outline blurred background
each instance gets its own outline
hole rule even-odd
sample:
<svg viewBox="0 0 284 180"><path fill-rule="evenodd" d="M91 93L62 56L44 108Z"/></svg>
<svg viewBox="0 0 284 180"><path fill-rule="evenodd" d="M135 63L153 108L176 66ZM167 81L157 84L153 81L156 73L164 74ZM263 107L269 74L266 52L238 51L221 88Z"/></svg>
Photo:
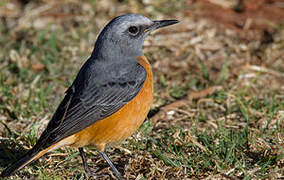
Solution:
<svg viewBox="0 0 284 180"><path fill-rule="evenodd" d="M90 54L99 31L113 18L124 13L140 13L151 19L179 19L180 23L153 33L144 43L144 53L152 64L155 79L155 100L147 119L137 133L120 144L107 149L107 153L127 179L270 179L284 179L284 15L284 0L156 0L113 0L105 1L85 0L81 1L71 0L0 0L0 171L17 157L33 146L61 100L67 87L71 84L78 71ZM76 149L66 148L49 153L10 178L63 179L84 179L83 168ZM93 170L102 175L101 179L108 179L114 177L106 162L92 148L87 150L88 161Z"/></svg>

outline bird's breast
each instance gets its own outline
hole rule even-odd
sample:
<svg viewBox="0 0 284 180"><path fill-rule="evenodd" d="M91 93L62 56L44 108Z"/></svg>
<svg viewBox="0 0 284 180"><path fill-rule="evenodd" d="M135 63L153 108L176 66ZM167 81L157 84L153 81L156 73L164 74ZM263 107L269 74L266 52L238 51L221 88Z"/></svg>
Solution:
<svg viewBox="0 0 284 180"><path fill-rule="evenodd" d="M145 56L137 57L139 64L143 66L147 73L146 79L140 91L137 96L116 112L110 116L104 119L97 122L85 129L69 137L75 141L71 146L80 147L85 146L91 144L96 146L99 150L103 150L107 144L118 142L126 138L135 132L144 121L149 111L153 101L153 83L152 70L150 65L148 61Z"/></svg>

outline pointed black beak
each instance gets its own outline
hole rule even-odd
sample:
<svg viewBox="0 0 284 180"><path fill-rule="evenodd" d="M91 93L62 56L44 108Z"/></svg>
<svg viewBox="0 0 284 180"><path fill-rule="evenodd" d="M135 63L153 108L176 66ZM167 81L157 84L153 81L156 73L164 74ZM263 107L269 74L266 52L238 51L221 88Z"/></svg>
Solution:
<svg viewBox="0 0 284 180"><path fill-rule="evenodd" d="M178 20L157 20L152 22L154 22L154 23L151 28L153 30L154 30L164 27L175 24L179 22Z"/></svg>

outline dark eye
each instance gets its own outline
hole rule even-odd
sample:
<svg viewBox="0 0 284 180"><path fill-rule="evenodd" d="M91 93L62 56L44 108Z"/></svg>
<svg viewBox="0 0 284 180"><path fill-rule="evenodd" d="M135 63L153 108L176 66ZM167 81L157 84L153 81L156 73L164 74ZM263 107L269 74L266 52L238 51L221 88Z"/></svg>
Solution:
<svg viewBox="0 0 284 180"><path fill-rule="evenodd" d="M136 26L130 26L128 29L129 33L133 35L137 35L139 31L139 28Z"/></svg>

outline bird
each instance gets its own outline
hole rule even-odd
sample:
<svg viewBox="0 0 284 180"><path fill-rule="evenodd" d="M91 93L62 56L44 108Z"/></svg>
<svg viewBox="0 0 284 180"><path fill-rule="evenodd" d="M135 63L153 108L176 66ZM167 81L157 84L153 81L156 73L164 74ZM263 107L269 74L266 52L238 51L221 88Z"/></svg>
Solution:
<svg viewBox="0 0 284 180"><path fill-rule="evenodd" d="M82 66L70 87L66 90L65 95L49 122L46 128L41 135L34 146L26 153L5 169L1 174L2 177L10 176L18 170L51 151L62 147L69 146L74 148L78 148L83 164L85 172L92 177L97 174L91 171L86 161L86 157L83 148L85 146L95 146L98 151L107 162L118 179L124 179L121 174L104 151L106 147L121 141L134 133L146 118L152 104L154 91L153 84L153 76L151 66L149 62L143 54L142 48L145 38L153 31L160 28L178 23L178 20L151 20L140 14L125 14L114 18L104 27L97 38L91 55Z"/></svg>

